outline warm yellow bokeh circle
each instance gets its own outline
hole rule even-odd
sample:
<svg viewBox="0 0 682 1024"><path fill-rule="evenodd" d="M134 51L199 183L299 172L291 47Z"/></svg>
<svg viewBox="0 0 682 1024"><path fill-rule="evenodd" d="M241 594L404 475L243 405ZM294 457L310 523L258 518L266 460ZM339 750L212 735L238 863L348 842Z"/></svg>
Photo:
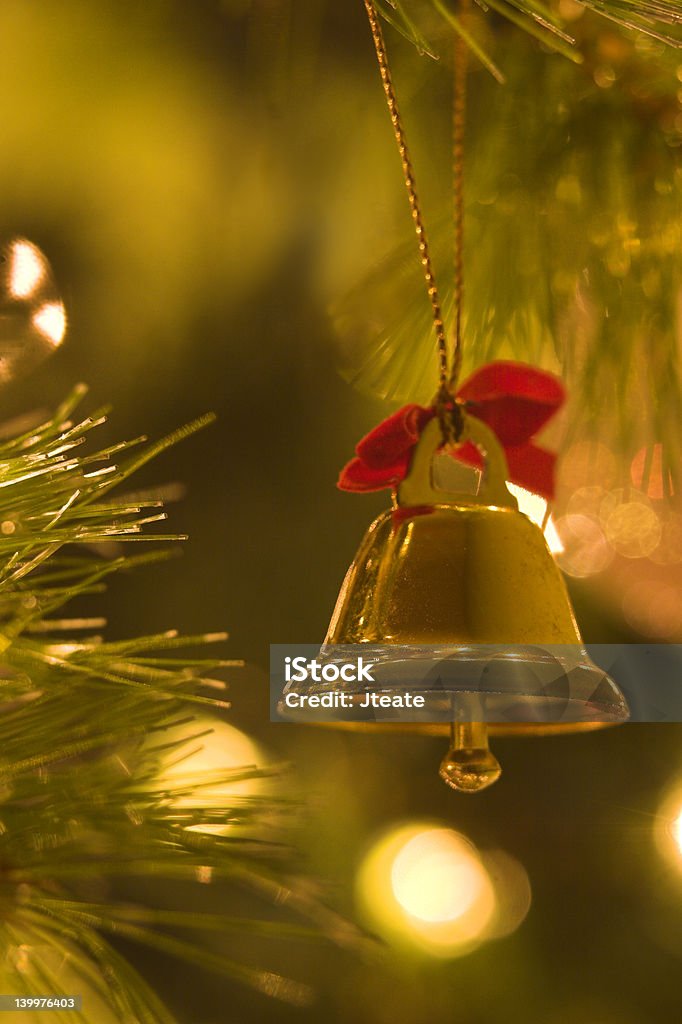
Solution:
<svg viewBox="0 0 682 1024"><path fill-rule="evenodd" d="M376 842L365 858L358 872L357 891L362 910L371 927L393 945L443 958L455 957L470 951L484 939L495 914L495 892L488 873L475 848L465 837L454 831L429 822L416 822L395 828Z"/></svg>
<svg viewBox="0 0 682 1024"><path fill-rule="evenodd" d="M682 873L682 778L675 785L670 788L661 806L655 822L655 839L659 850L668 864Z"/></svg>

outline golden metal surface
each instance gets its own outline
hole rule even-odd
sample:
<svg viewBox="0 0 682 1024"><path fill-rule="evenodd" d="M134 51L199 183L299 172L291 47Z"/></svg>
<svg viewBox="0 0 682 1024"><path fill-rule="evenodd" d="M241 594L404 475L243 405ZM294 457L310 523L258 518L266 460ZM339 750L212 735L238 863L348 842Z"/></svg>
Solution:
<svg viewBox="0 0 682 1024"><path fill-rule="evenodd" d="M539 528L523 515L511 509L439 506L423 510L386 512L379 516L369 529L343 583L325 643L422 644L580 644L580 637L560 571L551 557Z"/></svg>
<svg viewBox="0 0 682 1024"><path fill-rule="evenodd" d="M464 437L485 451L486 468L477 494L450 494L435 489L432 478L433 457L441 442L439 422L433 419L421 436L408 475L398 490L396 507L381 514L370 526L343 583L324 644L469 645L563 645L580 646L582 642L562 575L553 559L540 528L520 512L505 483L507 471L505 455L493 433L479 421L466 416ZM545 735L592 730L606 724L598 721L545 722L534 721L526 723L487 723L486 727L492 735ZM451 727L446 723L380 723L338 721L337 726L358 730L382 728L395 732L418 732L424 735L447 735ZM584 664L591 664L584 651Z"/></svg>
<svg viewBox="0 0 682 1024"><path fill-rule="evenodd" d="M421 437L408 476L398 489L397 508L382 513L370 526L342 585L325 643L421 644L580 644L581 640L561 572L551 556L540 528L518 511L516 501L505 486L506 459L492 432L478 421L466 417L463 438L486 448L486 470L477 494L451 494L435 490L431 477L432 457L441 440L438 420L431 420Z"/></svg>

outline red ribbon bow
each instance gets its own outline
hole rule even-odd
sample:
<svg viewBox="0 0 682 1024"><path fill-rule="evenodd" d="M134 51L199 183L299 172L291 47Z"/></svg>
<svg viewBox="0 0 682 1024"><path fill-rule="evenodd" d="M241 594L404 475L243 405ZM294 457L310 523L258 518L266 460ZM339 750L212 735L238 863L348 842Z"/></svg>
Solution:
<svg viewBox="0 0 682 1024"><path fill-rule="evenodd" d="M536 445L532 439L561 406L565 398L564 388L556 377L532 367L514 362L498 361L480 367L459 389L456 395L467 413L478 418L494 431L505 451L511 481L550 500L554 494L555 455ZM367 492L396 487L408 472L413 450L425 426L436 414L436 407L408 404L380 423L357 444L355 457L342 469L338 482L339 489L356 492ZM477 468L482 468L482 455L470 441L450 453L457 459Z"/></svg>

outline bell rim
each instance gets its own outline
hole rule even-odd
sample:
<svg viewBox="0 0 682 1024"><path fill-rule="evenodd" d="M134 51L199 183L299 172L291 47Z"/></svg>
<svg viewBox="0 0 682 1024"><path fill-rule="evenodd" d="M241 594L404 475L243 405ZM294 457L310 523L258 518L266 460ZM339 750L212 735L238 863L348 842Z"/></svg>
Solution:
<svg viewBox="0 0 682 1024"><path fill-rule="evenodd" d="M479 691L462 688L458 690L447 690L430 696L435 698L422 718L409 718L398 715L382 718L360 718L336 714L325 717L307 707L290 707L280 700L277 711L282 718L290 723L332 727L354 731L364 731L386 728L395 732L445 735L449 733L452 721L480 721L471 715L473 708L480 711L482 697L486 700L493 698L510 699L509 691L488 691L484 694ZM517 694L518 698L534 708L540 717L525 720L521 717L504 720L484 720L492 735L514 735L531 732L537 735L553 735L592 731L602 728L624 724L630 720L630 712L620 689L605 672L600 678L608 680L615 698L611 701L590 700L577 696L564 698L562 719L553 718L551 709L556 707L556 697L537 694ZM370 694L396 696L396 692L376 688L371 690L344 690L345 697L353 697L353 703L344 707L354 708L359 700ZM464 715L455 710L458 701ZM301 693L293 687L288 693ZM437 712L438 718L428 718ZM543 718L543 710L549 712Z"/></svg>
<svg viewBox="0 0 682 1024"><path fill-rule="evenodd" d="M511 722L507 723L485 722L486 728L490 736L500 738L522 738L564 736L595 732L620 726L627 724L628 718L622 720L573 722ZM383 730L392 735L414 736L419 735L430 738L446 737L450 735L450 724L442 722L425 723L328 721L313 722L309 720L297 722L292 719L290 724L303 724L355 733L377 732Z"/></svg>
<svg viewBox="0 0 682 1024"><path fill-rule="evenodd" d="M453 720L489 722L500 733L504 729L512 734L518 726L548 733L578 731L627 721L630 716L627 701L614 679L590 658L583 644L562 645L450 644L430 646L404 644L399 650L392 645L341 645L325 642L319 651L322 664L343 664L359 651L366 652L373 676L370 683L332 682L310 685L291 683L286 686L282 698L294 693L303 699L297 707L280 701L279 711L288 721L318 721L320 717L343 726L386 724L421 728L432 726L448 730ZM308 695L322 696L326 693L343 693L343 702L330 705L334 715L316 715L305 699ZM407 696L423 698L419 705L401 700ZM389 704L377 703L384 697L401 699ZM507 686L501 673L512 673ZM350 714L338 713L338 709L350 709ZM363 703L369 695L372 704ZM516 678L519 667L523 676Z"/></svg>

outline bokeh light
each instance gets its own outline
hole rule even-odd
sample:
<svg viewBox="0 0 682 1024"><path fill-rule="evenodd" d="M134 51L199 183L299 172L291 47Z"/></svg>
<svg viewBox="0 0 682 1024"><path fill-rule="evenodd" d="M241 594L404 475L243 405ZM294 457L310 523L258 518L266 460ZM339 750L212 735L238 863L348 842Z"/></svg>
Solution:
<svg viewBox="0 0 682 1024"><path fill-rule="evenodd" d="M662 499L672 492L672 482L668 468L664 466L663 447L659 442L653 445L644 447L636 454L631 463L630 470L631 479L634 485L652 499Z"/></svg>
<svg viewBox="0 0 682 1024"><path fill-rule="evenodd" d="M649 555L652 562L661 565L672 565L682 562L682 515L671 510L666 510L659 514L661 521L661 535L658 545Z"/></svg>
<svg viewBox="0 0 682 1024"><path fill-rule="evenodd" d="M480 865L463 846L461 839L456 833L446 829L431 829L419 833L407 841L395 857L391 869L391 881L393 892L398 902L408 914L422 921L433 923L460 920L480 898L482 888L487 883Z"/></svg>
<svg viewBox="0 0 682 1024"><path fill-rule="evenodd" d="M56 347L63 341L66 330L66 315L64 307L61 302L44 303L33 315L33 323L38 331L52 344Z"/></svg>
<svg viewBox="0 0 682 1024"><path fill-rule="evenodd" d="M24 238L15 238L8 241L0 240L0 383L15 381L29 373L43 362L64 340L67 327L66 311L53 277L48 259L35 244Z"/></svg>
<svg viewBox="0 0 682 1024"><path fill-rule="evenodd" d="M228 820L228 813L270 792L271 780L262 776L254 776L253 769L265 765L266 757L259 745L238 728L212 716L203 714L195 716L190 725L181 727L169 737L170 741L181 741L188 736L198 737L179 748L170 758L157 782L173 788L178 793L173 799L173 807L190 810L198 805L217 812L226 811L225 823L205 823L187 826L193 831L215 834L225 834L234 827L234 821Z"/></svg>
<svg viewBox="0 0 682 1024"><path fill-rule="evenodd" d="M625 489L619 488L611 491L605 496L600 508L600 518L606 538L616 553L628 558L642 558L648 556L658 547L661 537L661 524L657 514L646 495L631 488Z"/></svg>
<svg viewBox="0 0 682 1024"><path fill-rule="evenodd" d="M543 531L549 550L554 554L563 552L563 545L552 517L548 512L548 502L540 496L531 492L520 486L507 482L507 486L511 493L517 498L519 510L540 527Z"/></svg>
<svg viewBox="0 0 682 1024"><path fill-rule="evenodd" d="M672 832L673 839L682 859L682 806L681 806L678 814L673 823Z"/></svg>
<svg viewBox="0 0 682 1024"><path fill-rule="evenodd" d="M503 938L515 932L525 919L530 909L532 898L530 882L526 870L520 862L504 851L494 850L482 853L482 860L494 888L496 900L495 913L488 930L487 937L491 939Z"/></svg>
<svg viewBox="0 0 682 1024"><path fill-rule="evenodd" d="M494 885L482 859L472 844L459 833L430 822L416 822L395 828L376 842L367 855L358 872L357 889L362 910L370 925L394 947L439 958L453 958L470 952L489 937L496 917L497 899Z"/></svg>
<svg viewBox="0 0 682 1024"><path fill-rule="evenodd" d="M608 567L614 556L614 551L608 542L598 518L592 515L580 514L567 514L558 518L555 525L562 545L562 551L557 553L557 562L563 571L574 577L587 577L601 572Z"/></svg>
<svg viewBox="0 0 682 1024"><path fill-rule="evenodd" d="M571 495L566 504L566 512L569 514L580 514L593 516L598 518L602 504L608 492L601 485L591 485L577 488Z"/></svg>
<svg viewBox="0 0 682 1024"><path fill-rule="evenodd" d="M40 250L33 244L25 240L20 239L14 241L10 247L11 259L9 274L9 291L14 298L21 299L29 298L36 290L45 276L46 270L46 262Z"/></svg>
<svg viewBox="0 0 682 1024"><path fill-rule="evenodd" d="M682 779L678 779L669 789L663 801L655 820L654 829L654 837L660 853L669 866L682 874Z"/></svg>
<svg viewBox="0 0 682 1024"><path fill-rule="evenodd" d="M626 589L622 601L623 613L628 624L638 632L645 636L661 640L672 639L682 631L682 588L659 580L645 579L633 584Z"/></svg>

